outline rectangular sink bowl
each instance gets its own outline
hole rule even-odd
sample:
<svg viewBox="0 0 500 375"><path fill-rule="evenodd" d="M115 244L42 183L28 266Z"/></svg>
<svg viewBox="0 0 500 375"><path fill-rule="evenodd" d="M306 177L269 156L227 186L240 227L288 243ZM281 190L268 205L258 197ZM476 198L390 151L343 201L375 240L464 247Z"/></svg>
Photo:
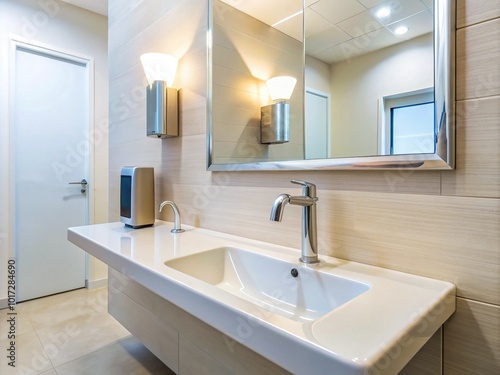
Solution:
<svg viewBox="0 0 500 375"><path fill-rule="evenodd" d="M295 321L304 322L316 321L335 309L355 298L368 290L369 286L363 283L329 274L264 255L233 247L221 247L199 253L178 258L165 262L165 265L218 288L267 310ZM293 277L295 271L299 273Z"/></svg>

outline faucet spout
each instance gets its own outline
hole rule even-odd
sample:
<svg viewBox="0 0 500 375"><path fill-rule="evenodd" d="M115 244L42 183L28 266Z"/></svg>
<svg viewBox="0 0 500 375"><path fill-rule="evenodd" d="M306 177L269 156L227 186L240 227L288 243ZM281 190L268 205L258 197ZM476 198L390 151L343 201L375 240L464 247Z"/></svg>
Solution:
<svg viewBox="0 0 500 375"><path fill-rule="evenodd" d="M318 199L316 196L316 186L311 183L303 181L292 180L291 183L302 185L302 196L291 196L288 194L282 194L277 197L274 202L271 211L270 220L280 222L282 219L284 209L287 204L296 205L303 207L302 222L302 254L300 261L308 264L319 263L317 252L317 231L316 208L316 202Z"/></svg>
<svg viewBox="0 0 500 375"><path fill-rule="evenodd" d="M185 231L185 230L181 228L181 218L179 210L177 206L174 202L170 201L163 201L159 206L159 211L160 213L165 205L169 205L173 209L174 215L174 228L170 231L173 233L181 233Z"/></svg>
<svg viewBox="0 0 500 375"><path fill-rule="evenodd" d="M281 222L282 220L285 205L291 202L290 201L291 196L287 194L280 194L275 200L272 207L270 219L272 221Z"/></svg>

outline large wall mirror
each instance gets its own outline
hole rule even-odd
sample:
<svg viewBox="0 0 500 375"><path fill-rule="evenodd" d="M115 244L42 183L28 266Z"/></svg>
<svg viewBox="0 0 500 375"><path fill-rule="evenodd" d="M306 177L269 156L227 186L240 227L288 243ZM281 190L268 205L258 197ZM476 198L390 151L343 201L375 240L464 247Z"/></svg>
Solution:
<svg viewBox="0 0 500 375"><path fill-rule="evenodd" d="M305 0L212 0L209 21L209 93L208 97L207 170L345 169L384 169L401 168L424 169L454 169L454 11L454 0ZM297 81L289 94L273 94L265 83L272 77L292 77Z"/></svg>

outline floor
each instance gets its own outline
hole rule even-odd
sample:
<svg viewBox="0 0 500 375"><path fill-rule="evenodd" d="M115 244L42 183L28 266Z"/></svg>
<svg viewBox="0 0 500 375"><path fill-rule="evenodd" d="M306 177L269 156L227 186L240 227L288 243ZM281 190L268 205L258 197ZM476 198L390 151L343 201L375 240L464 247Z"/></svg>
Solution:
<svg viewBox="0 0 500 375"><path fill-rule="evenodd" d="M107 288L90 290L81 289L21 303L15 306L16 334L15 342L16 368L8 366L9 359L7 357L10 345L8 335L10 324L7 320L12 316L7 309L0 310L0 374L5 375L91 375L119 375L175 374L151 353L111 316L107 312Z"/></svg>

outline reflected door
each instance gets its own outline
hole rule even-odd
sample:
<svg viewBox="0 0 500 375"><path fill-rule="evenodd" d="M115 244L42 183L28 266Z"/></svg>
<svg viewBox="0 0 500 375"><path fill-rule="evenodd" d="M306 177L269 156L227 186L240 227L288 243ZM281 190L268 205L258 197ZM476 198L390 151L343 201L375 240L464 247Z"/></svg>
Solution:
<svg viewBox="0 0 500 375"><path fill-rule="evenodd" d="M38 48L27 47L18 45L15 54L12 137L14 196L14 246L17 265L17 300L22 301L85 286L85 252L67 241L67 227L87 224L87 193L81 184L67 184L87 178L89 106L88 67L85 62L72 60L64 55Z"/></svg>
<svg viewBox="0 0 500 375"><path fill-rule="evenodd" d="M307 89L305 97L305 159L321 159L329 157L329 97L322 93Z"/></svg>

